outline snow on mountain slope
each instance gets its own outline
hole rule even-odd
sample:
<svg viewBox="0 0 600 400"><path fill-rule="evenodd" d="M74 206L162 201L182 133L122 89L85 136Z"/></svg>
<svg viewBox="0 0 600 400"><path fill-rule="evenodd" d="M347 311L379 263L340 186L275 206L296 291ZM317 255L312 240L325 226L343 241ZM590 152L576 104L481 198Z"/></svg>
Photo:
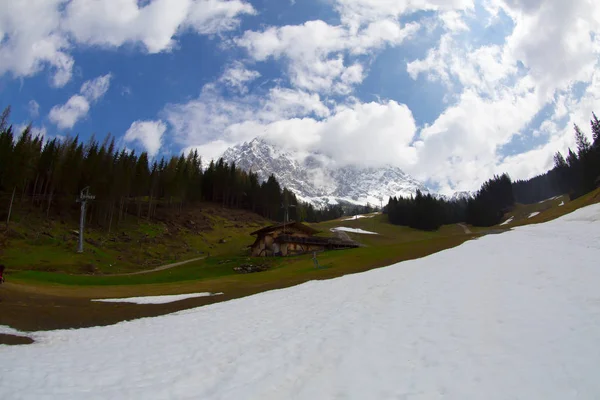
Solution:
<svg viewBox="0 0 600 400"><path fill-rule="evenodd" d="M252 141L228 149L223 155L224 160L230 163L234 161L239 168L256 172L261 180L266 180L271 174L275 175L282 186L291 190L301 199L317 205L334 204L345 202L364 205L368 202L374 205L386 204L389 196L407 196L414 195L417 190L429 192L425 186L396 167L390 166L378 168L365 168L353 166L337 167L325 156L318 154L303 156L283 151L263 140L257 138Z"/></svg>
<svg viewBox="0 0 600 400"><path fill-rule="evenodd" d="M58 398L62 399L163 398L234 399L386 399L390 398L449 399L595 399L600 397L600 382L598 378L600 323L600 271L597 261L600 255L600 205L591 206L549 223L519 227L507 233L487 236L433 255L360 274L319 281L154 318L145 318L105 327L32 333L36 343L25 346L0 346L0 399Z"/></svg>

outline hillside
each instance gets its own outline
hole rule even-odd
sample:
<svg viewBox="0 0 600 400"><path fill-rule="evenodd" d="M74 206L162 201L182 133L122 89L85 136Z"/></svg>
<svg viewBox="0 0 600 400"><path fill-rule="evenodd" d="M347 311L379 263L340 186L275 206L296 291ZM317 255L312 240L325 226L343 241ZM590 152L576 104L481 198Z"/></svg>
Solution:
<svg viewBox="0 0 600 400"><path fill-rule="evenodd" d="M0 229L0 257L11 271L25 270L96 275L140 271L161 265L208 255L241 254L252 241L249 233L259 227L269 224L268 220L250 212L226 208L210 203L205 203L185 208L180 212L175 209L158 209L156 216L150 221L143 218L139 220L134 216L129 216L126 222L109 234L104 228L88 227L85 232L84 254L77 254L78 226L76 215L48 219L34 211L17 210L8 231L3 225Z"/></svg>

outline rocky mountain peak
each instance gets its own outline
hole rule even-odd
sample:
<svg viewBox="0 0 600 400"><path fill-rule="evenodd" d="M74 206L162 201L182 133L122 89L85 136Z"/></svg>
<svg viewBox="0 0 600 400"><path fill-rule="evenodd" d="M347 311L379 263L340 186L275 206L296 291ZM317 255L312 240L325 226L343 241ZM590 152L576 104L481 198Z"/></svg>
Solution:
<svg viewBox="0 0 600 400"><path fill-rule="evenodd" d="M245 170L257 173L259 179L264 181L273 173L281 185L294 192L298 198L318 206L329 204L347 203L364 205L368 203L375 205L386 204L389 196L413 196L417 190L428 192L427 188L420 182L403 172L400 168L388 165L383 167L339 166L321 154L311 154L301 157L295 153L285 151L261 138L256 138L251 141L229 148L223 155L224 160L230 163L235 162L237 166Z"/></svg>

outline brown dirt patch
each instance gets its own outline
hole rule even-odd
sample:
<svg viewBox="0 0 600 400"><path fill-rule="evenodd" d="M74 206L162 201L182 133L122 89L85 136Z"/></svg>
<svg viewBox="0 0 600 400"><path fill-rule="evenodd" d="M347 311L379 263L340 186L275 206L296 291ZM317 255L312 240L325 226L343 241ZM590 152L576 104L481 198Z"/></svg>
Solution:
<svg viewBox="0 0 600 400"><path fill-rule="evenodd" d="M34 340L28 337L22 336L13 335L5 334L0 334L0 345L25 345L34 343Z"/></svg>

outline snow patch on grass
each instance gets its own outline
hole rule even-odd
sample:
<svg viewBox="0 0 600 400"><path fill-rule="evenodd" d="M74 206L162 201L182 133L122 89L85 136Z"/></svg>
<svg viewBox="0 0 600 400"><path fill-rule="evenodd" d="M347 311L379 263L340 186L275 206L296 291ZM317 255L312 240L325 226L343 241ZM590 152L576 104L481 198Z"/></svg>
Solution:
<svg viewBox="0 0 600 400"><path fill-rule="evenodd" d="M192 298L207 297L221 295L224 293L214 293L204 292L202 293L175 295L152 296L136 297L125 298L107 299L93 299L92 301L100 302L123 303L148 304L164 304Z"/></svg>
<svg viewBox="0 0 600 400"><path fill-rule="evenodd" d="M514 216L511 216L509 219L500 224L501 225L505 225L509 224L514 220Z"/></svg>
<svg viewBox="0 0 600 400"><path fill-rule="evenodd" d="M357 228L340 227L336 227L331 229L332 232L339 231L361 234L378 235L378 233L372 232Z"/></svg>
<svg viewBox="0 0 600 400"><path fill-rule="evenodd" d="M559 207L564 206L565 202L564 204L564 201L563 201L558 205Z"/></svg>
<svg viewBox="0 0 600 400"><path fill-rule="evenodd" d="M376 215L357 215L341 220L344 221L348 221L360 219L365 218L372 218Z"/></svg>
<svg viewBox="0 0 600 400"><path fill-rule="evenodd" d="M532 218L540 214L540 212L532 212L529 216L528 218Z"/></svg>
<svg viewBox="0 0 600 400"><path fill-rule="evenodd" d="M537 203L539 204L546 203L544 202L555 200L561 197L562 196L557 196L547 199L543 200Z"/></svg>

